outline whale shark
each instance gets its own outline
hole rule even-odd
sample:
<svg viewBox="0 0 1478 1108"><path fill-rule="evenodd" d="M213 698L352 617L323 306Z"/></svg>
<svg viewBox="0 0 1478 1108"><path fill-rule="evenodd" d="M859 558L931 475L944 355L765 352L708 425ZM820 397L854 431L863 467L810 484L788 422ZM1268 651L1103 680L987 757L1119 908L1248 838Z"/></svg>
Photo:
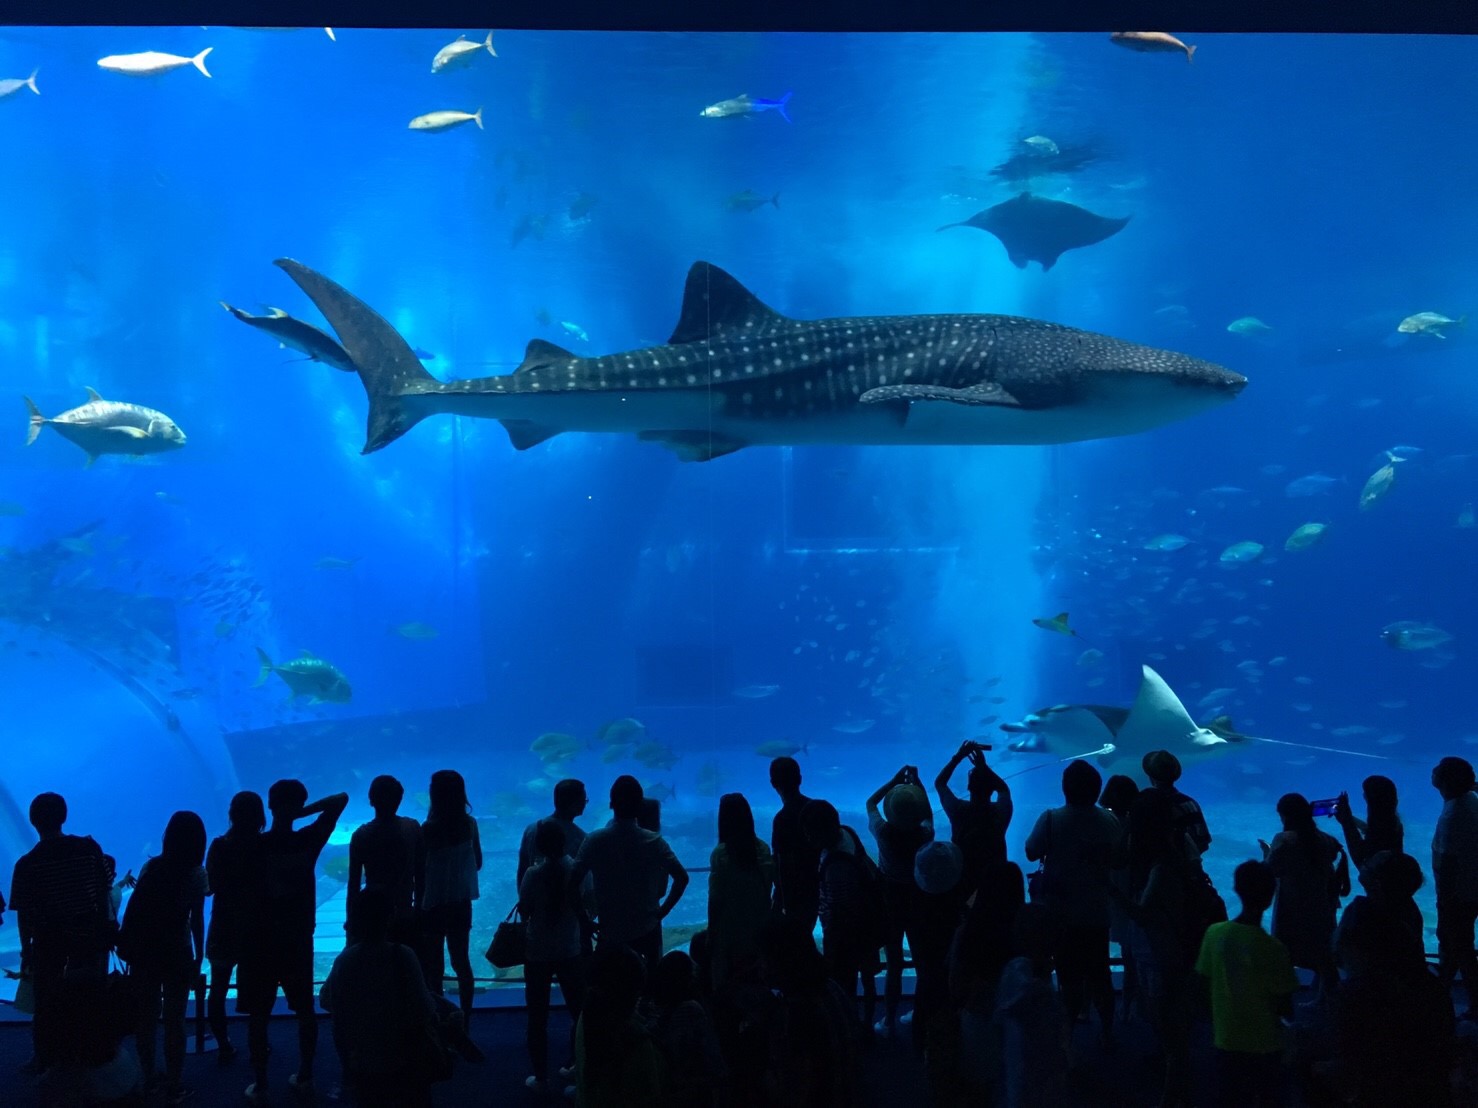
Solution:
<svg viewBox="0 0 1478 1108"><path fill-rule="evenodd" d="M1168 750L1185 766L1254 744L1267 743L1384 760L1382 755L1248 736L1237 731L1230 717L1222 714L1202 725L1195 722L1173 690L1153 668L1143 664L1141 682L1134 704L1128 708L1090 704L1066 704L1038 709L1017 722L1001 722L1001 731L1022 736L1008 743L1009 751L1049 754L1064 760L1093 757L1105 773L1141 776L1143 757L1152 750Z"/></svg>
<svg viewBox="0 0 1478 1108"><path fill-rule="evenodd" d="M667 344L587 358L538 338L529 342L522 364L511 374L442 383L427 372L404 339L373 309L325 276L292 259L275 262L299 285L330 323L356 369L369 401L365 454L383 448L428 416L444 413L501 420L515 448L526 449L565 431L624 432L665 445L685 460L704 461L753 445L902 445L1053 444L1132 434L1207 410L1233 399L1247 383L1242 375L1196 358L1042 321L1002 315L949 314L797 320L775 312L724 270L700 260L688 273L679 320Z"/></svg>

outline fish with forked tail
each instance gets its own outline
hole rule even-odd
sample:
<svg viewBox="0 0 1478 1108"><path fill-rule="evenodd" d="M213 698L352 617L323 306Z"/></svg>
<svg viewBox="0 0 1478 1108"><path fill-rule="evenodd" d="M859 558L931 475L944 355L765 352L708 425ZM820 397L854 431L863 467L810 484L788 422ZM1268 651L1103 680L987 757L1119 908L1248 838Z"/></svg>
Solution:
<svg viewBox="0 0 1478 1108"><path fill-rule="evenodd" d="M271 674L277 674L291 691L291 700L304 695L313 705L323 702L348 703L353 693L345 675L330 663L306 651L299 657L280 666L275 664L263 649L257 648L261 666L258 678L253 687L261 687Z"/></svg>
<svg viewBox="0 0 1478 1108"><path fill-rule="evenodd" d="M104 453L138 456L160 453L182 447L187 439L184 433L165 413L135 404L106 400L89 386L88 402L52 418L45 417L29 397L24 397L31 415L26 445L34 443L43 427L50 426L65 438L82 448L89 455L88 466Z"/></svg>
<svg viewBox="0 0 1478 1108"><path fill-rule="evenodd" d="M745 94L710 105L700 111L701 118L738 118L751 117L766 111L774 111L788 123L792 122L786 110L792 95L788 90L782 97L777 100L755 97Z"/></svg>
<svg viewBox="0 0 1478 1108"><path fill-rule="evenodd" d="M1245 377L1199 359L1046 322L1009 316L951 314L797 320L775 312L721 268L699 261L689 271L679 322L667 344L588 358L537 338L529 343L522 364L512 374L443 383L427 373L403 338L375 311L328 278L292 259L276 262L306 292L331 324L357 370L370 402L365 453L381 449L429 416L444 413L502 421L516 449L527 449L565 431L626 432L666 446L685 460L709 460L752 445L842 444L889 445L1048 444L1132 434L1216 407L1241 393Z"/></svg>

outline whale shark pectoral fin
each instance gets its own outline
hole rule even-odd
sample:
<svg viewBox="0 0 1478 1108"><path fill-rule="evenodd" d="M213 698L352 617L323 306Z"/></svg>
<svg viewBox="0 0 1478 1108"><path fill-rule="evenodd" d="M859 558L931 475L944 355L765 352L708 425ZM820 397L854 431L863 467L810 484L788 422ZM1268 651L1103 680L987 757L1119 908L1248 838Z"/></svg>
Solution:
<svg viewBox="0 0 1478 1108"><path fill-rule="evenodd" d="M560 433L561 429L548 427L526 420L513 420L509 419L500 421L508 435L511 443L516 450L523 451L538 445Z"/></svg>
<svg viewBox="0 0 1478 1108"><path fill-rule="evenodd" d="M1020 407L1019 401L998 384L990 381L964 388L956 389L943 386L914 384L881 386L865 391L858 400L865 404L902 400L913 402L939 401L967 405L988 405L1012 407Z"/></svg>
<svg viewBox="0 0 1478 1108"><path fill-rule="evenodd" d="M733 453L749 445L742 441L701 431L675 430L640 431L637 436L640 441L656 442L670 449L683 461L707 461Z"/></svg>
<svg viewBox="0 0 1478 1108"><path fill-rule="evenodd" d="M768 325L785 322L786 317L761 302L752 292L726 271L709 263L700 261L694 263L687 276L679 320L669 340L670 345L707 341L719 335L742 331L752 334L762 333Z"/></svg>

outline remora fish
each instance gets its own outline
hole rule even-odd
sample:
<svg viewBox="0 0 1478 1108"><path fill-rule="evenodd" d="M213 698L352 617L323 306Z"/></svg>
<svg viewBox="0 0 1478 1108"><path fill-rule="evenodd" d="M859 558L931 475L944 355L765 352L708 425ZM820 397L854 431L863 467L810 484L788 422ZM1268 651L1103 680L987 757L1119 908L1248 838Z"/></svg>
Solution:
<svg viewBox="0 0 1478 1108"><path fill-rule="evenodd" d="M1048 444L1132 434L1218 406L1234 398L1247 383L1243 376L1191 357L1041 321L998 315L926 315L795 320L773 311L725 271L701 261L690 269L679 321L667 345L585 358L540 339L531 340L520 368L508 375L441 383L425 371L404 339L372 309L323 275L289 258L276 262L307 293L333 327L358 371L370 402L365 453L383 448L426 417L445 412L502 421L516 449L526 449L564 431L626 432L666 445L687 460L706 460L756 444Z"/></svg>
<svg viewBox="0 0 1478 1108"><path fill-rule="evenodd" d="M118 454L138 456L163 452L181 447L187 442L184 432L165 413L135 404L105 400L94 389L87 387L88 402L48 420L29 397L24 398L31 415L26 445L34 444L43 426L51 426L60 434L87 452L90 466L101 454Z"/></svg>
<svg viewBox="0 0 1478 1108"><path fill-rule="evenodd" d="M281 347L292 349L302 354L310 360L323 363L345 372L355 372L355 367L341 346L330 336L317 327L295 318L278 308L269 307L266 315L254 316L221 300L221 306L240 321L275 338Z"/></svg>

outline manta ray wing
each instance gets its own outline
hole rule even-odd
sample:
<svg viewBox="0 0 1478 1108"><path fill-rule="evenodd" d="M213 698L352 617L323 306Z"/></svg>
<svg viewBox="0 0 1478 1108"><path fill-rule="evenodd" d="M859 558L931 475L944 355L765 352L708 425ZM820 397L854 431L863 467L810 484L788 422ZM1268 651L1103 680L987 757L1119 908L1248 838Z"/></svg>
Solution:
<svg viewBox="0 0 1478 1108"><path fill-rule="evenodd" d="M1229 745L1225 739L1195 723L1180 700L1160 675L1148 665L1143 665L1141 685L1135 702L1117 736L1116 760L1131 761L1137 769L1144 755L1152 750L1167 749L1183 762L1227 749Z"/></svg>

